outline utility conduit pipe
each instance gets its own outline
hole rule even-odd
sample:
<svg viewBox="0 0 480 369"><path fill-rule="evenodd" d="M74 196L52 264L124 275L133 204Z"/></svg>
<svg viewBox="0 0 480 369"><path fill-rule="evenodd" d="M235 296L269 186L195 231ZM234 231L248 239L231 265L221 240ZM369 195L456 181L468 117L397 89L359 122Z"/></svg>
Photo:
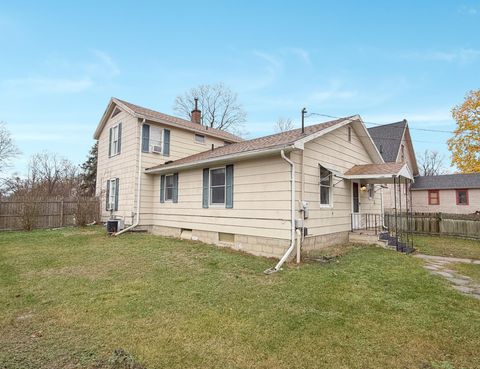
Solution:
<svg viewBox="0 0 480 369"><path fill-rule="evenodd" d="M277 264L274 268L270 268L264 271L265 274L271 274L279 271L284 263L288 258L294 249L295 247L295 166L293 162L285 155L284 150L281 150L281 155L282 159L286 161L291 167L291 228L291 242L289 247L285 253Z"/></svg>

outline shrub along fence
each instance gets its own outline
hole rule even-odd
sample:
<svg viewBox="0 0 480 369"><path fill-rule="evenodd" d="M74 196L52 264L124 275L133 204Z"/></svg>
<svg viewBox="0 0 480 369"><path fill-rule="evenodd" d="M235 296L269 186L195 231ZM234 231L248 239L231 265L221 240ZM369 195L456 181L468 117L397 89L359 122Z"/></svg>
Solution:
<svg viewBox="0 0 480 369"><path fill-rule="evenodd" d="M55 228L76 225L84 225L99 220L99 200L94 198L45 199L24 198L17 198L9 200L4 200L0 201L0 230L30 230L38 228Z"/></svg>
<svg viewBox="0 0 480 369"><path fill-rule="evenodd" d="M423 234L442 235L455 236L480 239L480 214L468 214L464 215L458 214L426 213L413 213L408 215L408 220L413 233ZM391 229L395 228L395 213L385 213L385 225ZM407 217L405 213L398 213L396 222L399 228L406 229L407 225Z"/></svg>

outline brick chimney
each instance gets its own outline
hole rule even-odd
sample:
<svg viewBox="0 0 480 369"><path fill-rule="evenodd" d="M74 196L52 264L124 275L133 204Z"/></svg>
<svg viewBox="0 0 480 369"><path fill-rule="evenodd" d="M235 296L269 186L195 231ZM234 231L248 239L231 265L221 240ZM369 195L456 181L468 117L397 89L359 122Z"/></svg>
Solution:
<svg viewBox="0 0 480 369"><path fill-rule="evenodd" d="M191 111L191 121L194 123L201 124L201 112L198 108L198 98L195 98L195 106L194 110Z"/></svg>

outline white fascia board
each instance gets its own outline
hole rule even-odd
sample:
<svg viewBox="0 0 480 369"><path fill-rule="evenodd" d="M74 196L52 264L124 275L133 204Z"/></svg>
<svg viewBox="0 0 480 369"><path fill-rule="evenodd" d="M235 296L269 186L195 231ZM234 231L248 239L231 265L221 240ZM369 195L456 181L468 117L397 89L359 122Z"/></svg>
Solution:
<svg viewBox="0 0 480 369"><path fill-rule="evenodd" d="M110 114L111 109L113 112L113 105L117 105L120 109L125 111L131 115L138 118L138 115L133 111L129 108L116 99L115 98L111 98L103 115L98 124L93 137L94 139L98 139L106 123L110 117L111 112Z"/></svg>
<svg viewBox="0 0 480 369"><path fill-rule="evenodd" d="M385 163L384 159L383 158L364 123L360 116L358 116L358 120L356 121L360 123L359 125L355 125L354 128L359 127L362 132L358 135L360 140L366 148L369 153L370 154L377 157L378 161L377 164Z"/></svg>
<svg viewBox="0 0 480 369"><path fill-rule="evenodd" d="M211 164L217 164L221 163L238 161L238 160L254 158L266 156L277 153L283 150L287 152L293 151L295 148L292 146L282 146L277 148L261 150L249 151L242 153L237 153L218 157L201 160L190 163L186 163L177 165L171 165L167 167L158 168L154 169L146 169L144 173L151 174L159 174L167 172L171 172L172 170L191 169Z"/></svg>
<svg viewBox="0 0 480 369"><path fill-rule="evenodd" d="M361 120L360 115L356 115L351 118L349 118L330 127L309 135L305 137L294 142L294 147L303 150L304 148L305 143L306 143L333 131L357 120Z"/></svg>

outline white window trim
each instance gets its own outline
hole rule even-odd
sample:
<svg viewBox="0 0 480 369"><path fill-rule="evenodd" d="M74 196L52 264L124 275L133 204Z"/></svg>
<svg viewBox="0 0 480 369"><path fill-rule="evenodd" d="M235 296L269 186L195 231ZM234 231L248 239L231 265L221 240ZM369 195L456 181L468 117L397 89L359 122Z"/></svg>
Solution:
<svg viewBox="0 0 480 369"><path fill-rule="evenodd" d="M116 187L116 182L117 178L110 178L107 182L109 198L108 199L108 211L115 211L115 207ZM115 186L114 190L112 192L112 187L113 187ZM113 202L112 200L113 197Z"/></svg>
<svg viewBox="0 0 480 369"><path fill-rule="evenodd" d="M333 173L325 167L322 167L326 170L330 172L330 184L331 185L327 186L321 184L321 169L322 165L320 164L318 165L319 173L319 204L320 208L333 208L333 187L334 189L333 182ZM321 189L322 187L326 187L330 188L329 195L329 204L322 204L321 201Z"/></svg>
<svg viewBox="0 0 480 369"><path fill-rule="evenodd" d="M224 208L226 203L226 166L221 166L223 167L210 168L209 171L209 203L210 207L219 207ZM224 178L225 178L223 186L213 186L216 187L224 187L225 191L224 192L224 199L223 203L212 203L212 197L213 199L212 192L212 172L213 170L217 170L220 169L224 169Z"/></svg>
<svg viewBox="0 0 480 369"><path fill-rule="evenodd" d="M165 175L164 192L164 202L173 202L173 192L175 187L174 178L174 174L167 174L169 175ZM167 177L172 177L172 199L168 199L166 198L167 190Z"/></svg>
<svg viewBox="0 0 480 369"><path fill-rule="evenodd" d="M197 144L202 145L206 145L206 139L205 135L195 133L194 136L194 142ZM196 140L197 136L199 137L203 137L203 142L200 142Z"/></svg>
<svg viewBox="0 0 480 369"><path fill-rule="evenodd" d="M118 142L121 138L118 134L119 129L118 129L121 123L120 121L119 123L118 123L111 127L112 131L111 140L110 147L111 145L111 153L110 157L113 157L119 155L121 152L121 150L118 150ZM115 137L115 131L117 132L116 151L114 143L115 141L114 135Z"/></svg>
<svg viewBox="0 0 480 369"><path fill-rule="evenodd" d="M149 149L148 153L152 153L156 154L158 153L153 151L153 146L160 146L160 154L164 155L163 154L164 144L164 128L158 126L152 125L150 125L149 142L149 146L148 144ZM154 129L160 129L160 143L159 145L155 145L153 144L152 133Z"/></svg>

